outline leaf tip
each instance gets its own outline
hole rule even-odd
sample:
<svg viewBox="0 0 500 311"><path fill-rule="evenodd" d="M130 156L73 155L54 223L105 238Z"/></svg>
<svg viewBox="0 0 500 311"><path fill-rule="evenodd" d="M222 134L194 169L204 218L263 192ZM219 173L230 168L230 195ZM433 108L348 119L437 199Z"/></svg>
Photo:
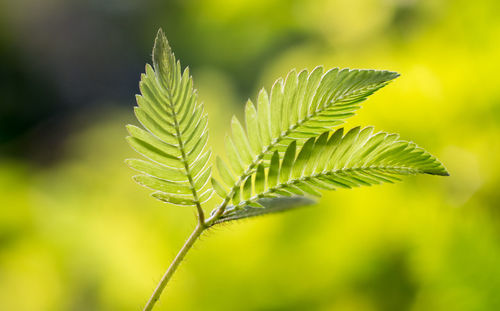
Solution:
<svg viewBox="0 0 500 311"><path fill-rule="evenodd" d="M450 176L450 174L446 168L443 168L445 167L441 165L441 166L437 172L433 172L432 174L442 176Z"/></svg>
<svg viewBox="0 0 500 311"><path fill-rule="evenodd" d="M131 124L127 124L125 127L127 131L131 136L132 134L132 133L134 130L136 126L135 126Z"/></svg>

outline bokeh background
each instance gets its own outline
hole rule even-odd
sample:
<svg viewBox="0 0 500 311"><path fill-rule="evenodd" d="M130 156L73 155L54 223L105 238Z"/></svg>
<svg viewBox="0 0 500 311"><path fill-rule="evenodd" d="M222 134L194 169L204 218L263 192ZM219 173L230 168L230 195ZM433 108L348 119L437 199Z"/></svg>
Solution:
<svg viewBox="0 0 500 311"><path fill-rule="evenodd" d="M452 175L447 178L420 176L408 178L403 183L327 193L317 206L216 228L205 234L180 268L158 305L158 310L319 310L414 310L500 310L500 90L499 84L500 60L500 2L496 0L258 0L152 1L124 0L10 0L0 2L0 310L140 310L195 223L193 210L163 204L148 196L148 191L134 184L122 159L135 156L125 142L125 124L134 122L132 109L141 71L149 60L156 29L163 27L177 56L189 67L210 116L211 143L216 153L223 153L221 141L233 114L241 116L245 100L292 68L337 67L388 69L400 72L403 76L371 97L347 126L374 125L376 129L401 133L403 138L414 140L442 160Z"/></svg>

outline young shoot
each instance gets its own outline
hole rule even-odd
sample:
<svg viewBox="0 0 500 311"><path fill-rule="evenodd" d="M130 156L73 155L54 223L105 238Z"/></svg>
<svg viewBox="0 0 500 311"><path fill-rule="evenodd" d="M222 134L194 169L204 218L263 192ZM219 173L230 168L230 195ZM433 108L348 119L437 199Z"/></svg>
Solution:
<svg viewBox="0 0 500 311"><path fill-rule="evenodd" d="M146 65L145 73L141 75L140 87L135 114L143 128L128 124L128 143L146 159L128 159L126 164L140 173L133 177L136 182L152 190L152 197L166 203L196 208L198 224L167 270L144 309L151 310L179 265L200 235L209 228L225 222L288 210L314 203L324 190L398 182L402 176L418 174L449 175L443 165L433 156L413 142L401 140L398 135L375 131L372 127L356 127L346 132L340 126L360 108L360 104L369 96L400 75L396 72L375 70L325 69L320 66L312 70L292 71L285 77L277 80L269 92L262 88L254 101L247 101L245 109L245 119L242 123L234 116L231 122L231 133L225 140L227 163L219 157L214 158L220 180L213 178L210 163L212 153L208 144L208 117L199 101L188 68L182 70L181 64L175 57L163 32L159 30L154 44L152 65ZM204 206L214 193L221 199L209 214L205 214Z"/></svg>

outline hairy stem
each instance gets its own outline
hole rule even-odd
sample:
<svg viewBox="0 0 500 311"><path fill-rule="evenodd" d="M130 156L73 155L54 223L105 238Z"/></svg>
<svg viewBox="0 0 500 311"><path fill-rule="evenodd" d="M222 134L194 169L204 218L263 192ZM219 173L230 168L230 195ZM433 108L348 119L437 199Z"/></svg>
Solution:
<svg viewBox="0 0 500 311"><path fill-rule="evenodd" d="M178 253L157 286L153 293L153 294L145 306L143 311L148 311L152 310L155 304L159 299L161 295L167 284L188 252L201 234L206 228L204 225L198 224L196 228L192 233Z"/></svg>

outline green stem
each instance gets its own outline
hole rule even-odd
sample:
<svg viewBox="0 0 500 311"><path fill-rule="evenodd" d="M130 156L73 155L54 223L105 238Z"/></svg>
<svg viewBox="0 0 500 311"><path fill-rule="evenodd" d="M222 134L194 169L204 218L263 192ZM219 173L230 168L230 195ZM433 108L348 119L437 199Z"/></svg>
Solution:
<svg viewBox="0 0 500 311"><path fill-rule="evenodd" d="M160 281L153 294L145 306L143 311L148 311L152 310L155 304L159 299L161 295L167 284L184 258L195 242L201 234L206 228L203 224L199 224L187 240L176 256L166 272Z"/></svg>

